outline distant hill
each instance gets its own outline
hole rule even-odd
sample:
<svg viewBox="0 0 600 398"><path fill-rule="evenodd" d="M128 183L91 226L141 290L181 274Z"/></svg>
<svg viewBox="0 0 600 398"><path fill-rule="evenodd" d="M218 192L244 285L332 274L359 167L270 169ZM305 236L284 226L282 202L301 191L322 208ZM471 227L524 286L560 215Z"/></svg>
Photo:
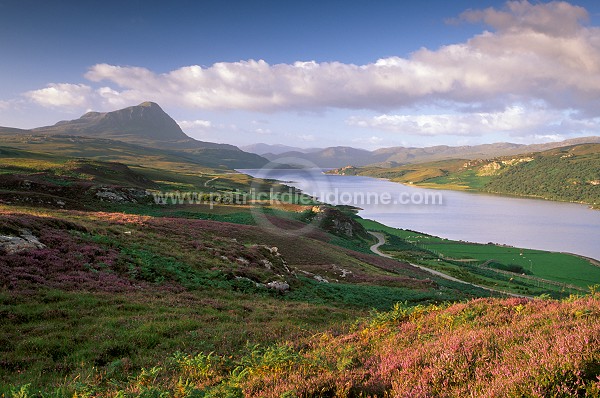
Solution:
<svg viewBox="0 0 600 398"><path fill-rule="evenodd" d="M346 166L329 172L333 174L369 176L388 179L395 182L417 185L434 188L462 190L472 190L513 195L538 197L552 200L569 201L586 203L596 206L600 203L600 144L576 144L537 152L483 159L451 159L415 164L408 164L396 167L366 166L360 167Z"/></svg>
<svg viewBox="0 0 600 398"><path fill-rule="evenodd" d="M580 202L596 205L600 205L600 144L581 144L565 147L557 148L533 154L527 158L515 158L489 164L491 169L497 169L492 174L492 178L484 187L485 191L491 192L542 197L547 199Z"/></svg>
<svg viewBox="0 0 600 398"><path fill-rule="evenodd" d="M374 165L382 167L395 167L407 164L420 163L450 159L465 159L492 158L500 156L507 156L530 152L537 152L565 146L587 143L600 143L600 136L591 136L572 139L560 142L528 145L509 143L498 143L469 146L436 146L420 148L408 147L395 147L383 148L371 151L347 147L332 147L309 153L303 153L299 151L287 152L276 154L268 153L263 156L272 161L282 157L294 157L310 161L319 167L330 168L337 168L347 166L359 166Z"/></svg>
<svg viewBox="0 0 600 398"><path fill-rule="evenodd" d="M272 161L282 158L295 158L299 159L298 164L302 160L310 162L314 164L318 167L329 168L341 167L345 165L352 164L366 165L372 163L373 156L371 151L356 148L341 146L336 147L331 147L319 150L315 152L305 153L299 151L285 152L277 155L270 153L262 155Z"/></svg>
<svg viewBox="0 0 600 398"><path fill-rule="evenodd" d="M301 148L278 144L270 144L259 143L243 146L238 147L247 152L253 153L261 155L269 154L273 156L288 152L296 152L307 153L319 151L323 148Z"/></svg>
<svg viewBox="0 0 600 398"><path fill-rule="evenodd" d="M20 148L30 150L29 144L34 144L37 149L42 143L53 153L61 153L66 145L69 149L68 156L86 156L114 160L114 155L119 155L118 147L126 146L126 152L145 154L149 148L159 149L160 156L169 156L184 157L203 166L222 168L254 168L264 166L269 160L252 153L247 153L232 145L198 141L186 135L175 121L154 102L145 102L139 105L110 112L88 112L79 119L59 122L54 125L27 130L4 127L0 127L0 143L12 144L17 143ZM93 140L111 140L108 142L99 142ZM88 155L92 147L94 155Z"/></svg>

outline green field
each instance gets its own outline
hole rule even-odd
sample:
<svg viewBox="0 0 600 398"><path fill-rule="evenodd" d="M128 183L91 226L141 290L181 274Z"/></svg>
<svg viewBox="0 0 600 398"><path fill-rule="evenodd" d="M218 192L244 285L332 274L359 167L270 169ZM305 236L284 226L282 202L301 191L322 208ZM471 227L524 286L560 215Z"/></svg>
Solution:
<svg viewBox="0 0 600 398"><path fill-rule="evenodd" d="M414 244L419 247L429 250L445 259L463 261L467 264L473 265L485 263L487 261L496 261L508 265L518 265L536 277L567 284L571 284L586 289L593 285L600 284L600 267L594 265L589 261L583 258L569 254L517 248L497 245L459 242L432 236L412 231L392 228L370 220L364 220L360 222L369 230L382 231L390 235L396 236Z"/></svg>
<svg viewBox="0 0 600 398"><path fill-rule="evenodd" d="M419 184L419 186L442 189L465 190L483 190L487 183L491 180L491 176L478 176L476 170L470 169L439 177L429 179Z"/></svg>

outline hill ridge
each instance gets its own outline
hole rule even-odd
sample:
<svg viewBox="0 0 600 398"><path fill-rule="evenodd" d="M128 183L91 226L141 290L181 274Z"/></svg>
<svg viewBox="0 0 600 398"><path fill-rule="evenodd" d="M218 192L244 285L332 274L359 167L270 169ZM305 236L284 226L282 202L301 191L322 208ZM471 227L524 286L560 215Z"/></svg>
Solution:
<svg viewBox="0 0 600 398"><path fill-rule="evenodd" d="M295 157L312 162L319 167L328 168L337 168L350 165L355 166L371 166L394 167L414 163L422 163L441 160L454 159L466 159L489 158L517 155L530 152L538 152L576 144L589 143L600 143L600 136L588 136L575 138L562 141L539 144L518 144L505 142L467 146L459 146L439 145L427 147L389 147L381 148L371 151L345 146L329 147L307 153L298 150L279 153L265 153L261 155L272 161L278 158Z"/></svg>

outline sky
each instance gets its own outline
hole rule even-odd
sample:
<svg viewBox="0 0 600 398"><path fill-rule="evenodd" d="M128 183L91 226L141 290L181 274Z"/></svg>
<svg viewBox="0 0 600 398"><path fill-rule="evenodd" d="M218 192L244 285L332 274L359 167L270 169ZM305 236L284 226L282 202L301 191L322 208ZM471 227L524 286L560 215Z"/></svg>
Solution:
<svg viewBox="0 0 600 398"><path fill-rule="evenodd" d="M110 111L154 100L193 138L242 146L259 142L305 147L350 146L368 149L393 146L471 145L504 141L522 143L557 141L581 136L600 135L600 1L582 0L573 2L464 0L380 1L186 1L90 0L86 1L0 0L0 126L31 128L77 118L87 111Z"/></svg>

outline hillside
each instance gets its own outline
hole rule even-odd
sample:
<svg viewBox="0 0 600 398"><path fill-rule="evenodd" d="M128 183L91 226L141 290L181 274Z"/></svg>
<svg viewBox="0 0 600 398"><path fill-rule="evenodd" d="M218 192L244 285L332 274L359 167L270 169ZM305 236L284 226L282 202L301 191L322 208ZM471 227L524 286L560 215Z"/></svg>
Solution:
<svg viewBox="0 0 600 398"><path fill-rule="evenodd" d="M187 354L180 352L161 360L135 378L107 383L102 375L80 380L76 391L93 391L106 396L259 397L347 397L370 396L421 397L443 396L448 397L513 397L532 396L597 397L600 392L600 298L596 294L586 297L573 297L566 301L513 299L483 299L451 305L408 307L398 304L389 312L376 312L358 321L351 329L342 333L322 332L311 337L284 341L268 346L254 345L246 355L239 359L217 354Z"/></svg>
<svg viewBox="0 0 600 398"><path fill-rule="evenodd" d="M387 168L393 168L408 164L414 164L453 159L484 159L502 156L510 156L525 153L543 151L555 148L585 143L600 143L600 137L594 136L592 137L583 137L557 142L527 145L510 143L499 143L470 146L437 146L420 148L406 147L397 147L383 148L372 151L347 147L332 147L310 152L300 151L266 153L262 154L270 160L287 157L307 160L322 168L338 168L350 165L356 167L369 165Z"/></svg>
<svg viewBox="0 0 600 398"><path fill-rule="evenodd" d="M83 157L106 161L114 161L150 167L165 165L169 167L182 169L192 167L198 169L208 168L212 169L259 168L265 165L268 161L260 156L242 151L216 148L202 148L183 150L153 148L116 140L76 136L19 134L15 135L0 134L0 146L8 147L60 156Z"/></svg>
<svg viewBox="0 0 600 398"><path fill-rule="evenodd" d="M585 291L587 286L600 280L585 260L570 255L526 250L520 252L547 265L523 276L523 267L512 260L520 249L488 245L473 245L428 237L414 243L414 232L397 230L357 217L352 209L327 206L313 201L271 200L290 187L219 169L203 168L183 155L116 141L67 136L30 137L18 135L10 147L0 147L0 315L5 322L0 322L0 396L27 396L264 396L288 387L284 378L311 394L322 387L333 393L338 390L337 380L346 380L359 392L389 390L390 375L371 375L379 350L376 340L367 348L353 343L355 329L374 316L368 324L386 322L429 306L484 297L512 294L531 296L546 294L557 298ZM369 247L374 243L366 228L386 234L386 244L380 247L393 259L375 255ZM304 370L304 357L317 359L325 346L342 361L323 358L320 366ZM470 282L452 281L411 264L433 268ZM454 260L452 256L464 257L478 253L470 264ZM378 387L374 390L360 383L370 377ZM296 384L300 374L307 376L307 384ZM265 199L253 199L252 191L262 193ZM341 378L337 371L348 371L349 380ZM38 151L14 148L18 144ZM448 337L432 334L442 342ZM100 157L121 159L116 163Z"/></svg>
<svg viewBox="0 0 600 398"><path fill-rule="evenodd" d="M52 126L41 127L28 130L0 127L0 145L10 145L27 150L46 150L50 153L72 156L93 157L103 160L123 160L120 152L131 153L138 153L143 156L174 157L183 158L202 166L231 169L236 168L258 168L267 164L268 160L258 155L242 151L233 145L212 143L195 140L186 135L172 118L162 110L158 104L151 102L145 102L139 105L110 112L88 112L79 119L59 122Z"/></svg>
<svg viewBox="0 0 600 398"><path fill-rule="evenodd" d="M490 192L529 196L538 196L547 199L588 203L594 205L600 204L600 144L585 145L561 148L539 153L532 156L533 160L515 163L512 167L500 168L485 186L485 191Z"/></svg>
<svg viewBox="0 0 600 398"><path fill-rule="evenodd" d="M0 314L5 321L0 325L0 395L13 396L13 390L28 387L58 396L71 395L97 376L107 382L96 387L105 392L108 385L137 377L177 351L210 353L240 357L250 344L269 344L275 341L306 337L318 331L342 329L357 316L366 315L371 308L388 309L396 302L427 303L487 296L483 289L464 289L458 284L436 278L408 264L369 254L370 238L352 216L332 208L291 203L251 203L241 198L255 188L268 193L288 189L276 183L175 162L155 162L154 167L119 163L4 147L0 148ZM196 200L181 200L187 194L196 193Z"/></svg>
<svg viewBox="0 0 600 398"><path fill-rule="evenodd" d="M357 168L349 166L330 171L334 174L351 175L362 175L390 179L391 181L434 188L467 190L544 198L552 200L580 202L596 205L600 202L600 144L580 144L514 156L497 157L490 159L460 159L414 164L390 168L371 166Z"/></svg>
<svg viewBox="0 0 600 398"><path fill-rule="evenodd" d="M311 152L295 151L285 152L277 154L269 153L262 155L272 161L283 158L299 159L301 165L303 160L311 163L318 167L327 168L339 167L348 164L366 164L373 163L372 159L373 157L371 152L366 150L342 146L322 149Z"/></svg>

